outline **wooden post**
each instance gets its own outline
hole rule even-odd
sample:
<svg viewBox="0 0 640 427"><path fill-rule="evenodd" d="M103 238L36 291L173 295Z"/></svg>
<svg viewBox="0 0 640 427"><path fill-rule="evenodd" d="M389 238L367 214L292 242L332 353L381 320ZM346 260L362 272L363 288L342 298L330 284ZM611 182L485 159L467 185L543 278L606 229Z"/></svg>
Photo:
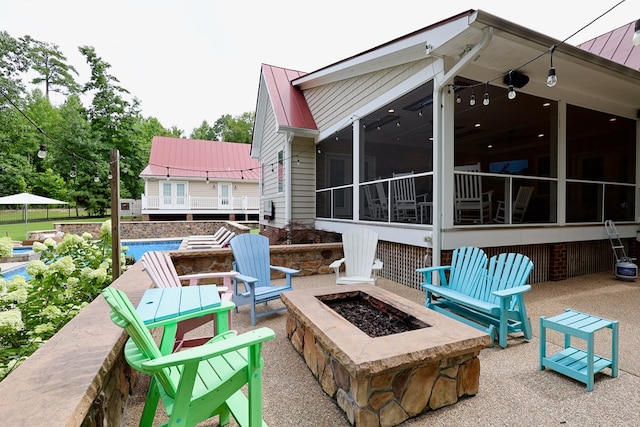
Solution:
<svg viewBox="0 0 640 427"><path fill-rule="evenodd" d="M120 197L119 150L115 149L112 149L110 155L110 173L112 177L111 182L111 215L112 247L112 277L114 281L121 275L120 254Z"/></svg>

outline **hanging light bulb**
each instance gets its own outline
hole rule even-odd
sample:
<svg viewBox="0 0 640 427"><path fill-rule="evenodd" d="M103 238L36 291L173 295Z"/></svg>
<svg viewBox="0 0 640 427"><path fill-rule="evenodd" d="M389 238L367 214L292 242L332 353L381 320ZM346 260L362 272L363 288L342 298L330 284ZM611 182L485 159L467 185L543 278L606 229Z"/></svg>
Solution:
<svg viewBox="0 0 640 427"><path fill-rule="evenodd" d="M486 91L483 97L483 104L484 106L488 106L490 103L489 95Z"/></svg>
<svg viewBox="0 0 640 427"><path fill-rule="evenodd" d="M100 182L100 178L98 173L96 170L96 172L93 179L96 183Z"/></svg>
<svg viewBox="0 0 640 427"><path fill-rule="evenodd" d="M476 102L475 96L472 92L469 102L470 107L471 106L475 106Z"/></svg>
<svg viewBox="0 0 640 427"><path fill-rule="evenodd" d="M633 36L632 41L635 46L640 46L640 19L635 22L635 31Z"/></svg>
<svg viewBox="0 0 640 427"><path fill-rule="evenodd" d="M205 179L206 184L209 184L209 180L208 171L206 171L206 181Z"/></svg>
<svg viewBox="0 0 640 427"><path fill-rule="evenodd" d="M459 94L456 94L456 103L459 104L463 101L462 100Z"/></svg>
<svg viewBox="0 0 640 427"><path fill-rule="evenodd" d="M122 173L124 174L128 174L129 170L127 165L125 164L123 164L122 169Z"/></svg>
<svg viewBox="0 0 640 427"><path fill-rule="evenodd" d="M517 95L513 85L509 85L508 88L508 99L512 100L516 98L516 94Z"/></svg>
<svg viewBox="0 0 640 427"><path fill-rule="evenodd" d="M113 176L110 170L108 174L108 179L111 180L113 179Z"/></svg>
<svg viewBox="0 0 640 427"><path fill-rule="evenodd" d="M71 178L75 178L77 175L77 169L76 164L73 164L70 171L69 175Z"/></svg>
<svg viewBox="0 0 640 427"><path fill-rule="evenodd" d="M553 65L553 53L555 49L555 45L551 47L550 52L550 66L546 83L548 87L554 87L557 83L557 79L555 67Z"/></svg>
<svg viewBox="0 0 640 427"><path fill-rule="evenodd" d="M47 150L46 145L42 144L41 144L37 153L37 157L41 159L42 159L46 158L47 154Z"/></svg>
<svg viewBox="0 0 640 427"><path fill-rule="evenodd" d="M166 178L167 182L170 178L170 176L169 167L167 167L167 171Z"/></svg>

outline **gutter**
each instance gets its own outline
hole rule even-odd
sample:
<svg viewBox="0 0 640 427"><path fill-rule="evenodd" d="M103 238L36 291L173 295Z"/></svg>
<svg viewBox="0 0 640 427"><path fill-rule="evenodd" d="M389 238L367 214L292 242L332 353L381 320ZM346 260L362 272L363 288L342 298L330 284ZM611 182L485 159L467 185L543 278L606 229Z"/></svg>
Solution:
<svg viewBox="0 0 640 427"><path fill-rule="evenodd" d="M435 141L433 145L433 156L435 169L433 187L433 195L434 207L440 209L434 210L433 221L433 233L431 238L432 256L432 263L435 267L440 265L442 246L442 219L439 212L442 212L444 185L443 153L444 149L444 118L442 102L444 98L444 91L453 80L456 75L466 66L483 50L488 46L492 38L493 32L493 27L488 26L483 29L483 36L479 43L468 51L441 79L435 79L433 105L437 107L435 120L436 124L435 129L436 130Z"/></svg>

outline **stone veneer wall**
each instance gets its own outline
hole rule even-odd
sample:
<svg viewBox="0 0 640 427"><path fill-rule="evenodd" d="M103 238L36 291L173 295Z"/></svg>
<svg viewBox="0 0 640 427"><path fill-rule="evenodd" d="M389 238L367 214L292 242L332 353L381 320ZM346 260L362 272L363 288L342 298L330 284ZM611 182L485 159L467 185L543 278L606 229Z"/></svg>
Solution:
<svg viewBox="0 0 640 427"><path fill-rule="evenodd" d="M119 426L130 394L139 375L124 362L123 349L127 337L125 332L110 321L108 306L101 295L89 305L13 372L0 382L0 424L10 426L33 426L45 424L49 427L64 426ZM299 269L301 275L334 273L328 266L334 259L342 257L342 243L279 246L271 248L272 263ZM177 251L171 253L179 274L208 271L230 270L232 258L231 249L216 249L205 251ZM110 285L124 291L135 306L151 283L149 277L142 269L142 264L138 262Z"/></svg>
<svg viewBox="0 0 640 427"><path fill-rule="evenodd" d="M322 243L318 244L292 245L278 245L270 247L270 264L301 270L298 275L304 276L316 274L328 274L334 271L328 267L332 262L343 257L342 243ZM208 250L175 251L170 254L179 275L183 275L201 272L229 271L233 269L233 257L231 249L227 248ZM282 273L274 272L274 278L285 277Z"/></svg>
<svg viewBox="0 0 640 427"><path fill-rule="evenodd" d="M348 371L314 335L310 328L305 328L304 324L287 312L287 334L296 350L303 356L310 369L326 393L337 401L338 405L345 413L350 423L358 427L395 426L426 411L433 410L456 403L460 397L476 395L479 389L480 363L478 357L480 349L452 357L427 362L419 360L409 366L404 365L367 378L354 378Z"/></svg>
<svg viewBox="0 0 640 427"><path fill-rule="evenodd" d="M170 238L183 237L193 235L213 235L220 228L224 226L237 234L247 232L251 229L246 226L253 223L248 223L229 221L124 221L120 223L120 233L121 239L135 239ZM56 230L66 233L81 235L85 232L88 232L95 236L99 235L101 226L103 221L99 222L57 223L55 225Z"/></svg>

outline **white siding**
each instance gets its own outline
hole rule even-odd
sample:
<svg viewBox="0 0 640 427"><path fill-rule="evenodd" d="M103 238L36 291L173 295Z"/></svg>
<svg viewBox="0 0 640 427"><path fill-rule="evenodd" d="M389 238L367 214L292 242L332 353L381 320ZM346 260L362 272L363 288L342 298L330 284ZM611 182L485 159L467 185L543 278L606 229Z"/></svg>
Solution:
<svg viewBox="0 0 640 427"><path fill-rule="evenodd" d="M292 172L292 221L309 224L313 224L315 217L315 173L316 169L315 158L316 150L314 140L307 138L295 138L292 143L292 153L293 157L291 162Z"/></svg>
<svg viewBox="0 0 640 427"><path fill-rule="evenodd" d="M261 224L283 228L285 225L285 193L277 193L277 169L278 151L285 150L285 135L276 133L276 119L271 104L268 104L266 111L261 144L260 162L264 164L265 169L264 174L264 194L262 198L260 220ZM275 205L276 217L275 221L266 221L262 212L265 200L272 200Z"/></svg>
<svg viewBox="0 0 640 427"><path fill-rule="evenodd" d="M347 117L354 111L375 99L426 67L433 59L427 59L367 74L319 87L305 90L304 94L319 130L323 130Z"/></svg>

